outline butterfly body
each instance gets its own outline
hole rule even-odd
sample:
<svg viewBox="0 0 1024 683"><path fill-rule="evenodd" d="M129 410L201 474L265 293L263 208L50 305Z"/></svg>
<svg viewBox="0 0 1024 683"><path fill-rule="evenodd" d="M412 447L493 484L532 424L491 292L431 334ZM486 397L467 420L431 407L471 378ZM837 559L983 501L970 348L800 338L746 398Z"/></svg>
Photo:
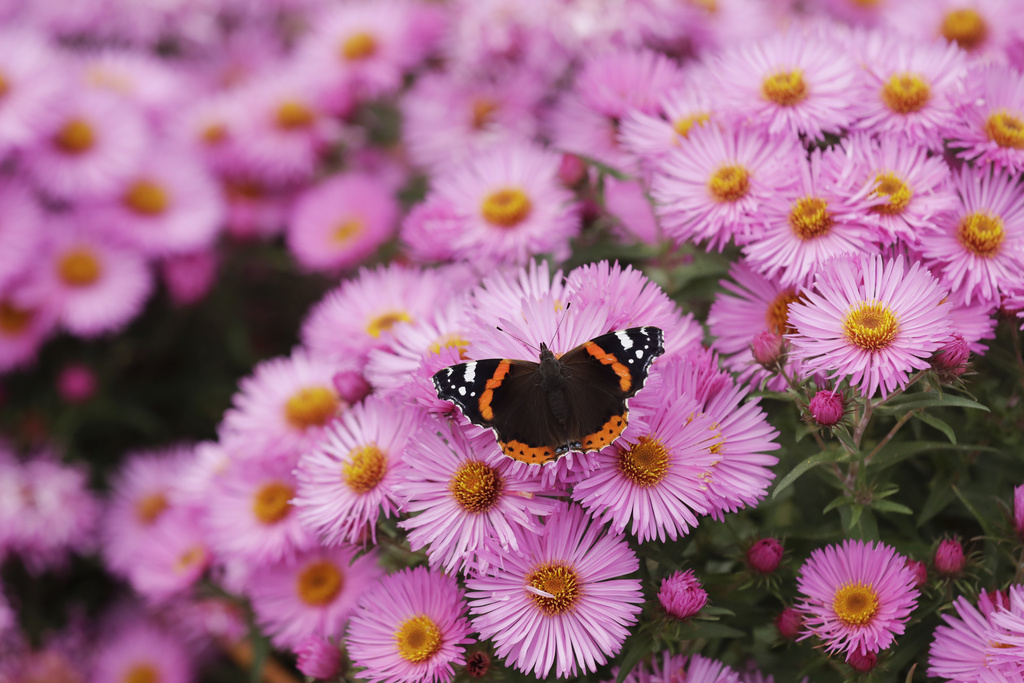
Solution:
<svg viewBox="0 0 1024 683"><path fill-rule="evenodd" d="M570 350L560 357L542 343L538 362L509 359L487 359L458 364L439 371L433 379L439 397L454 403L472 423L493 429L504 454L527 463L545 463L573 450L584 452L602 449L621 435L628 420L628 400L642 388L653 360L664 352L662 331L654 327L637 327L601 335Z"/></svg>

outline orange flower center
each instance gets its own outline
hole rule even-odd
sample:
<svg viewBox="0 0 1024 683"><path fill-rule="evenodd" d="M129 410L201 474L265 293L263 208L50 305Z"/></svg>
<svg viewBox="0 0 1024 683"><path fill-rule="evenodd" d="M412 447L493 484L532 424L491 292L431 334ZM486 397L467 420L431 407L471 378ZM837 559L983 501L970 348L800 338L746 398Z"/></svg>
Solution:
<svg viewBox="0 0 1024 683"><path fill-rule="evenodd" d="M167 210L169 203L168 193L161 185L149 179L140 179L132 183L123 197L123 203L129 208L137 213L148 216L154 216L162 214Z"/></svg>
<svg viewBox="0 0 1024 683"><path fill-rule="evenodd" d="M279 522L287 517L291 510L290 500L295 496L292 488L283 482L274 481L264 485L257 490L253 498L253 512L256 518L265 525L269 525Z"/></svg>
<svg viewBox="0 0 1024 683"><path fill-rule="evenodd" d="M768 329L776 334L781 335L795 331L788 322L789 305L801 299L794 288L786 288L778 293L769 305L765 317Z"/></svg>
<svg viewBox="0 0 1024 683"><path fill-rule="evenodd" d="M1005 109L990 115L985 124L984 129L988 138L999 146L1005 148L1024 149L1024 120L1018 115L1009 113Z"/></svg>
<svg viewBox="0 0 1024 683"><path fill-rule="evenodd" d="M405 620L395 632L394 637L400 656L407 661L414 663L420 663L428 660L440 650L442 643L442 637L440 629L428 616L420 614Z"/></svg>
<svg viewBox="0 0 1024 683"><path fill-rule="evenodd" d="M294 427L301 430L313 427L321 427L328 423L338 410L340 402L334 391L326 387L316 386L301 389L289 398L285 405L285 418Z"/></svg>
<svg viewBox="0 0 1024 683"><path fill-rule="evenodd" d="M321 560L310 563L298 574L296 588L298 596L305 604L315 607L322 607L328 605L337 597L344 587L344 576L335 564L327 560Z"/></svg>
<svg viewBox="0 0 1024 683"><path fill-rule="evenodd" d="M382 314L372 319L367 327L367 332L375 338L379 338L383 332L391 330L396 324L404 322L411 322L412 318L409 314L403 311L390 311Z"/></svg>
<svg viewBox="0 0 1024 683"><path fill-rule="evenodd" d="M826 200L815 197L806 197L798 200L790 211L788 222L793 232L803 240L810 240L828 234L834 222Z"/></svg>
<svg viewBox="0 0 1024 683"><path fill-rule="evenodd" d="M964 217L959 224L957 230L957 237L962 246L975 255L982 258L991 258L1000 253L1005 237L1004 224L1000 217L983 212L975 212Z"/></svg>
<svg viewBox="0 0 1024 683"><path fill-rule="evenodd" d="M347 61L358 61L366 59L376 54L378 47L376 38L371 34L367 32L357 32L348 37L342 44L340 50L341 56Z"/></svg>
<svg viewBox="0 0 1024 683"><path fill-rule="evenodd" d="M461 465L449 482L449 489L457 503L465 510L472 513L481 513L492 509L497 502L503 489L504 480L495 469L483 462L470 460Z"/></svg>
<svg viewBox="0 0 1024 683"><path fill-rule="evenodd" d="M348 462L344 463L342 467L342 473L345 483L354 493L365 494L375 489L383 479L387 472L387 457L376 444L370 443L352 451Z"/></svg>
<svg viewBox="0 0 1024 683"><path fill-rule="evenodd" d="M951 42L956 42L959 46L968 51L972 51L984 43L988 35L988 28L982 16L974 9L967 8L949 12L944 19L941 30L941 35Z"/></svg>
<svg viewBox="0 0 1024 683"><path fill-rule="evenodd" d="M788 71L780 71L764 79L762 86L762 94L765 99L784 107L793 107L807 98L808 90L800 69Z"/></svg>
<svg viewBox="0 0 1024 683"><path fill-rule="evenodd" d="M4 300L0 302L0 332L7 336L14 336L23 333L29 326L34 318L35 314L33 310L22 308L8 301Z"/></svg>
<svg viewBox="0 0 1024 683"><path fill-rule="evenodd" d="M887 215L898 215L907 207L913 195L912 189L896 175L886 172L877 174L873 194L881 198L886 196L887 202L872 207L872 211Z"/></svg>
<svg viewBox="0 0 1024 683"><path fill-rule="evenodd" d="M124 674L123 680L118 683L161 683L162 677L158 668L152 664L147 662L133 664Z"/></svg>
<svg viewBox="0 0 1024 683"><path fill-rule="evenodd" d="M836 591L833 600L833 608L838 618L848 626L861 626L869 622L879 609L879 597L871 585L858 582L853 582L845 585Z"/></svg>
<svg viewBox="0 0 1024 683"><path fill-rule="evenodd" d="M747 195L750 185L750 174L742 165L723 165L711 177L708 183L709 191L715 200L721 202L736 202Z"/></svg>
<svg viewBox="0 0 1024 683"><path fill-rule="evenodd" d="M843 321L843 330L846 337L852 344L864 350L874 352L888 347L897 336L899 329L899 322L897 317L886 305L876 301L861 303L846 314Z"/></svg>
<svg viewBox="0 0 1024 683"><path fill-rule="evenodd" d="M484 219L491 224L504 228L511 228L519 224L529 216L532 209L532 202L521 189L509 187L497 190L487 195L484 200L481 209Z"/></svg>
<svg viewBox="0 0 1024 683"><path fill-rule="evenodd" d="M892 75L882 88L881 96L884 103L893 112L904 115L917 112L924 108L930 99L930 88L928 84L920 75L908 73Z"/></svg>
<svg viewBox="0 0 1024 683"><path fill-rule="evenodd" d="M95 143L95 133L92 127L85 121L81 119L73 119L65 123L53 138L54 145L61 151L70 155L79 155L91 149Z"/></svg>
<svg viewBox="0 0 1024 683"><path fill-rule="evenodd" d="M663 480L669 469L669 454L662 442L652 437L644 436L639 439L637 443L628 449L620 451L617 465L620 473L639 488L647 488L655 486Z"/></svg>
<svg viewBox="0 0 1024 683"><path fill-rule="evenodd" d="M554 616L572 611L582 595L582 587L577 573L573 568L558 562L549 562L537 566L527 577L527 585L544 594L530 592L530 596L541 612L548 616Z"/></svg>

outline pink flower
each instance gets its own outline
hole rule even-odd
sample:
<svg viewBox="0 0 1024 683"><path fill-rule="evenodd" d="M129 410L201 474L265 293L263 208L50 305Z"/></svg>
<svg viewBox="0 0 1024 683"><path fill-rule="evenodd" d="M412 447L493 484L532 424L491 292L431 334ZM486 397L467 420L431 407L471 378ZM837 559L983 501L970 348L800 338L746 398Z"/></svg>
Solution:
<svg viewBox="0 0 1024 683"><path fill-rule="evenodd" d="M355 665L365 667L359 674L360 678L377 683L439 683L452 680L455 674L454 665L465 664L465 646L475 642L467 619L464 592L453 577L420 567L399 571L384 578L362 598L351 620L346 637L348 651Z"/></svg>
<svg viewBox="0 0 1024 683"><path fill-rule="evenodd" d="M968 343L960 332L953 332L950 339L938 350L931 360L931 365L946 382L960 376L967 370L970 353L970 347Z"/></svg>
<svg viewBox="0 0 1024 683"><path fill-rule="evenodd" d="M967 51L976 62L1004 60L1006 48L1020 27L1020 18L1014 13L1017 7L1012 0L993 0L964 2L960 0L917 0L913 2L891 2L884 9L885 22L895 30L914 37L924 42L947 41Z"/></svg>
<svg viewBox="0 0 1024 683"><path fill-rule="evenodd" d="M1014 502L1013 506L1014 512L1014 521L1015 529L1019 538L1024 542L1024 484L1014 488Z"/></svg>
<svg viewBox="0 0 1024 683"><path fill-rule="evenodd" d="M526 534L520 541L521 553L509 555L493 550L489 555L493 573L468 579L467 584L472 624L482 637L494 641L496 655L521 672L545 678L554 670L557 677L574 676L581 670L592 671L618 653L638 615L643 598L639 580L620 578L637 570L638 560L621 535L606 533L599 524L591 522L579 506L567 506L549 518L541 535Z"/></svg>
<svg viewBox="0 0 1024 683"><path fill-rule="evenodd" d="M927 358L948 338L950 304L944 301L945 293L932 276L917 263L907 269L902 256L886 263L880 256L861 258L859 263L839 258L817 276L814 291L804 289L804 300L791 304L789 318L797 332L788 336L793 347L792 354L803 361L806 373L817 371L830 373L831 378L849 376L864 396L871 397L880 389L883 396L906 384L911 370L928 368Z"/></svg>
<svg viewBox="0 0 1024 683"><path fill-rule="evenodd" d="M808 412L817 424L824 427L833 427L841 421L844 415L846 401L842 391L822 389L817 391L808 404Z"/></svg>
<svg viewBox="0 0 1024 683"><path fill-rule="evenodd" d="M896 636L903 633L910 614L916 605L918 594L913 573L906 567L905 559L887 545L848 540L842 544L816 549L801 569L797 580L798 588L804 599L799 606L805 617L802 639L813 635L823 640L829 652L844 651L848 660L855 653L876 653L891 646Z"/></svg>
<svg viewBox="0 0 1024 683"><path fill-rule="evenodd" d="M961 149L957 156L967 159L973 159L977 165L991 164L1017 174L1024 170L1024 78L1018 70L1005 66L989 64L975 67L964 80L967 90L962 99L961 116L947 133L951 147Z"/></svg>
<svg viewBox="0 0 1024 683"><path fill-rule="evenodd" d="M657 111L661 94L684 85L683 75L678 64L661 53L646 49L638 50L613 50L589 58L584 64L574 84L574 90L588 108L612 119L621 119L630 110L651 114Z"/></svg>
<svg viewBox="0 0 1024 683"><path fill-rule="evenodd" d="M398 208L391 185L379 177L357 172L332 177L306 191L296 201L286 233L288 248L305 269L317 271L327 271L355 266L363 261L392 235L398 215Z"/></svg>
<svg viewBox="0 0 1024 683"><path fill-rule="evenodd" d="M38 350L48 336L55 331L58 311L38 287L18 285L0 289L0 372L25 365L33 361Z"/></svg>
<svg viewBox="0 0 1024 683"><path fill-rule="evenodd" d="M98 382L96 374L89 366L82 364L68 364L62 368L57 380L58 392L63 400L72 404L84 403L90 399L96 394Z"/></svg>
<svg viewBox="0 0 1024 683"><path fill-rule="evenodd" d="M906 563L908 568L913 572L915 580L915 587L919 588L927 583L928 579L927 566L923 561L913 560L908 558Z"/></svg>
<svg viewBox="0 0 1024 683"><path fill-rule="evenodd" d="M211 249L204 249L195 252L171 255L161 261L160 267L163 281L173 303L178 306L186 306L196 303L205 297L215 284L218 272L219 260L216 252Z"/></svg>
<svg viewBox="0 0 1024 683"><path fill-rule="evenodd" d="M684 620L694 616L708 603L707 593L702 587L693 570L675 572L663 580L658 595L659 602L668 614L675 619Z"/></svg>
<svg viewBox="0 0 1024 683"><path fill-rule="evenodd" d="M342 665L340 649L323 638L316 636L307 636L293 649L297 659L296 666L302 674L315 679L327 680L335 678L340 672Z"/></svg>
<svg viewBox="0 0 1024 683"><path fill-rule="evenodd" d="M654 167L685 139L694 128L703 126L719 119L719 115L714 109L714 98L696 85L711 77L704 68L691 66L683 71L688 78L685 86L664 92L658 99L658 109L656 113L648 113L632 108L620 121L620 142L630 153L640 158L647 166Z"/></svg>
<svg viewBox="0 0 1024 683"><path fill-rule="evenodd" d="M0 104L0 153L5 154L13 148L19 148L30 144L43 134L48 124L52 123L61 98L70 86L70 79L57 55L40 32L15 28L9 23L0 38L0 71L3 75L4 85L4 95Z"/></svg>
<svg viewBox="0 0 1024 683"><path fill-rule="evenodd" d="M991 643L1002 643L1007 631L995 625L995 618L1010 606L1004 595L991 595L983 590L978 597L976 607L961 595L953 601L954 614L948 612L941 615L944 623L936 627L929 650L927 675L958 681L989 681L1012 680L1021 673L1019 656L1016 662L994 663L991 657ZM1002 678L981 678L986 674L1002 674ZM1018 609L1024 608L1022 603Z"/></svg>
<svg viewBox="0 0 1024 683"><path fill-rule="evenodd" d="M774 572L781 561L784 551L783 546L776 538L761 538L749 548L746 554L748 565L755 571L761 574L768 574Z"/></svg>
<svg viewBox="0 0 1024 683"><path fill-rule="evenodd" d="M194 679L192 659L183 642L177 637L153 623L140 617L134 617L122 623L111 633L100 639L101 644L96 653L91 675L88 680L92 683L107 683L114 681L154 680L163 683L191 683Z"/></svg>
<svg viewBox="0 0 1024 683"><path fill-rule="evenodd" d="M202 523L201 512L193 508L178 507L171 509L152 525L144 537L132 548L133 556L124 566L121 572L136 591L150 601L159 603L181 594L194 585L203 575L213 558Z"/></svg>
<svg viewBox="0 0 1024 683"><path fill-rule="evenodd" d="M802 629L804 618L800 610L794 607L786 607L774 618L774 623L781 637L786 640L795 640Z"/></svg>
<svg viewBox="0 0 1024 683"><path fill-rule="evenodd" d="M0 253L4 253L4 258L0 260L0 288L5 288L14 284L30 270L39 254L40 246L44 233L42 216L36 201L23 184L15 181L0 182L0 244Z"/></svg>
<svg viewBox="0 0 1024 683"><path fill-rule="evenodd" d="M686 683L744 683L739 674L719 661L696 655L673 655L667 650L658 655L654 655L647 661L643 661L623 679L622 683L648 683L677 681L686 681ZM611 683L617 679L613 677L604 683ZM612 674L617 673L614 668Z"/></svg>

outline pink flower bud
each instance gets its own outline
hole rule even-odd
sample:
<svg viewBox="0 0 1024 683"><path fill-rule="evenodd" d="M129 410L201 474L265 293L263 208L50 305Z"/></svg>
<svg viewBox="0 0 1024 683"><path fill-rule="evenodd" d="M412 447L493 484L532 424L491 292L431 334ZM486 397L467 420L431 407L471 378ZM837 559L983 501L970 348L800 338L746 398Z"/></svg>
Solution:
<svg viewBox="0 0 1024 683"><path fill-rule="evenodd" d="M765 538L759 540L751 546L747 552L746 558L749 565L754 571L764 574L772 573L778 566L784 551L783 545L776 538Z"/></svg>
<svg viewBox="0 0 1024 683"><path fill-rule="evenodd" d="M465 667L466 674L471 678L483 678L488 674L491 662L489 655L482 651L478 651L471 654L467 659Z"/></svg>
<svg viewBox="0 0 1024 683"><path fill-rule="evenodd" d="M818 425L828 427L832 427L841 421L845 411L845 401L841 392L829 390L819 390L810 401L808 410Z"/></svg>
<svg viewBox="0 0 1024 683"><path fill-rule="evenodd" d="M850 653L847 659L847 663L858 672L868 672L875 668L877 664L877 655L872 652L865 652L855 651Z"/></svg>
<svg viewBox="0 0 1024 683"><path fill-rule="evenodd" d="M334 375L333 380L334 387L340 398L349 404L353 404L359 401L370 393L372 389L361 373L354 371L340 371Z"/></svg>
<svg viewBox="0 0 1024 683"><path fill-rule="evenodd" d="M218 264L217 256L213 250L208 249L191 253L171 256L165 259L162 264L162 275L171 299L175 305L182 306L190 305L202 299L209 292L216 280Z"/></svg>
<svg viewBox="0 0 1024 683"><path fill-rule="evenodd" d="M774 623L782 638L789 640L793 640L799 635L803 622L803 616L801 612L793 607L787 607L780 612L776 617Z"/></svg>
<svg viewBox="0 0 1024 683"><path fill-rule="evenodd" d="M1024 542L1024 484L1014 488L1014 517L1015 529L1019 538Z"/></svg>
<svg viewBox="0 0 1024 683"><path fill-rule="evenodd" d="M583 180L586 174L587 170L586 164L576 155L566 153L562 155L558 171L558 178L566 187L574 187Z"/></svg>
<svg viewBox="0 0 1024 683"><path fill-rule="evenodd" d="M317 636L306 636L296 647L294 651L297 658L297 667L301 673L312 678L325 680L334 678L338 674L341 667L341 654L339 649L322 638Z"/></svg>
<svg viewBox="0 0 1024 683"><path fill-rule="evenodd" d="M970 351L969 346L961 333L955 332L934 355L931 360L931 365L945 379L952 379L960 376L967 370Z"/></svg>
<svg viewBox="0 0 1024 683"><path fill-rule="evenodd" d="M921 561L908 559L905 563L908 569L910 569L914 576L916 587L921 587L928 581L927 571L927 567L925 563Z"/></svg>
<svg viewBox="0 0 1024 683"><path fill-rule="evenodd" d="M963 546L960 542L954 539L946 539L941 542L935 554L934 563L936 569L940 575L950 577L959 575L963 570L965 566L965 558Z"/></svg>
<svg viewBox="0 0 1024 683"><path fill-rule="evenodd" d="M65 402L73 404L83 403L93 397L97 390L97 379L95 373L88 366L81 364L69 364L62 369L58 377L57 384L58 393Z"/></svg>
<svg viewBox="0 0 1024 683"><path fill-rule="evenodd" d="M697 579L693 570L677 571L677 572L663 580L658 596L660 603L669 615L677 619L686 619L696 614L707 604L708 596Z"/></svg>
<svg viewBox="0 0 1024 683"><path fill-rule="evenodd" d="M782 336L770 330L766 330L759 333L755 336L751 344L751 349L754 357L757 362L767 369L774 369L783 358L784 348L784 341Z"/></svg>

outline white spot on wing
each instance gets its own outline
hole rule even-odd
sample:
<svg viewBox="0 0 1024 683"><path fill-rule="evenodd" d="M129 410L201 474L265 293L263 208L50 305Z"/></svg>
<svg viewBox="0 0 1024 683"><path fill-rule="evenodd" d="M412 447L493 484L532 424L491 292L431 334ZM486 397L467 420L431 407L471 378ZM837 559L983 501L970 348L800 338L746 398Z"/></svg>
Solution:
<svg viewBox="0 0 1024 683"><path fill-rule="evenodd" d="M634 343L625 330L621 330L615 333L616 338L617 338L625 351L633 347Z"/></svg>
<svg viewBox="0 0 1024 683"><path fill-rule="evenodd" d="M466 387L461 385L458 389L459 394L463 396L467 395L466 394Z"/></svg>
<svg viewBox="0 0 1024 683"><path fill-rule="evenodd" d="M466 364L465 368L465 372L464 379L465 383L470 384L475 381L475 372L476 362L471 362Z"/></svg>
<svg viewBox="0 0 1024 683"><path fill-rule="evenodd" d="M644 353L643 350L638 349L635 353L636 357L639 359L643 358Z"/></svg>

